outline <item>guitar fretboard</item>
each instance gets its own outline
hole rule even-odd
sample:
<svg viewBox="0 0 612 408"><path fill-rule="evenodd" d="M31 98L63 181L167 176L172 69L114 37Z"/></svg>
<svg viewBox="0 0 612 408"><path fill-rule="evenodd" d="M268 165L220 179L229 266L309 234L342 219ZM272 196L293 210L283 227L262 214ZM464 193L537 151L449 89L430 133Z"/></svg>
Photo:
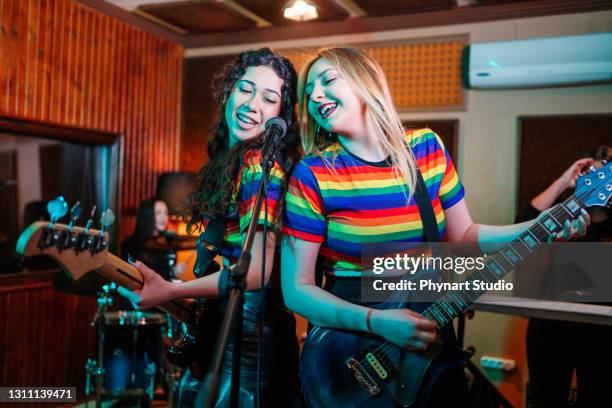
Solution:
<svg viewBox="0 0 612 408"><path fill-rule="evenodd" d="M484 268L471 274L464 280L472 282L476 280L489 283L495 283L507 274L513 271L519 263L526 259L541 243L547 242L552 234L562 230L565 221L577 218L584 205L576 196L572 196L562 203L554 207L517 238L493 255L487 257ZM422 313L423 317L436 322L440 328L452 322L454 318L463 314L475 300L484 294L485 290L460 290L446 293L442 298L431 305Z"/></svg>

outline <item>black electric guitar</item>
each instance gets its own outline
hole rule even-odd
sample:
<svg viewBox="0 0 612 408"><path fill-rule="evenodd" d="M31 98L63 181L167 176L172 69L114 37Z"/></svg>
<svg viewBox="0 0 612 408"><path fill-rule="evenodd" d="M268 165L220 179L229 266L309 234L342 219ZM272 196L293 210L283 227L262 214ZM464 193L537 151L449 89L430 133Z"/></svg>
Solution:
<svg viewBox="0 0 612 408"><path fill-rule="evenodd" d="M167 358L172 364L182 367L188 367L197 362L197 372L192 370L193 377L202 381L204 372L210 365L216 342L216 334L220 329L222 322L223 301L219 299L208 299L200 298L193 301L199 305L198 321L189 325L184 337L170 347L167 354ZM218 217L209 221L204 232L198 238L196 263L194 269L194 275L198 278L217 272L221 266L215 262L214 258L219 255L219 249L222 245L225 228L225 222Z"/></svg>
<svg viewBox="0 0 612 408"><path fill-rule="evenodd" d="M378 337L349 332L316 327L310 332L302 350L300 362L300 373L305 393L312 407L427 407L432 387L440 373L451 367L465 363L472 355L453 346L451 342L446 342L444 332L448 330L454 318L462 315L484 291L467 291L447 292L442 298L429 306L421 315L437 324L442 334L437 341L424 352L410 352ZM575 194L543 215L538 221L511 243L492 256L488 256L483 269L472 274L467 279L488 282L497 282L531 254L540 243L547 242L549 236L563 229L564 222L579 217L581 209L596 206L608 206L612 195L612 163L608 163L599 169L595 169L578 179ZM380 304L380 308L403 308L406 304L390 303Z"/></svg>

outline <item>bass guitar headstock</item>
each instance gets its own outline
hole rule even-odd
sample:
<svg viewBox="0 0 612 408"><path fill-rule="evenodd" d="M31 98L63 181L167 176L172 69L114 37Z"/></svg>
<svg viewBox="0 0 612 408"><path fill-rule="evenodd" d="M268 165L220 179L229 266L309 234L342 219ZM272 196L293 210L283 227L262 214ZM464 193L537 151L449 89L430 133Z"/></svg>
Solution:
<svg viewBox="0 0 612 408"><path fill-rule="evenodd" d="M36 222L27 227L19 237L16 248L16 252L24 256L45 255L52 257L72 279L77 280L87 273L100 268L105 263L105 255L108 250L109 237L107 233L108 228L114 221L115 217L111 210L104 211L100 219L102 230L92 229L95 205L85 227L74 226L82 212L81 204L77 202L70 211L70 222L67 226L56 222L68 213L68 205L61 196L50 202L47 207L50 214L51 222L41 221Z"/></svg>

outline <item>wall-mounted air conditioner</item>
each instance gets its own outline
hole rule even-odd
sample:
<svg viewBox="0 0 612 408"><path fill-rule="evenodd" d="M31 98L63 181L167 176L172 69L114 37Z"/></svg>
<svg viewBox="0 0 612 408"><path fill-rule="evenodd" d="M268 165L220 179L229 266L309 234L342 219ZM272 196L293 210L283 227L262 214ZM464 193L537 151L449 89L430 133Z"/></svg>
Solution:
<svg viewBox="0 0 612 408"><path fill-rule="evenodd" d="M466 88L507 88L544 87L593 83L612 81L612 33L597 33L587 35L541 38L523 40L473 44L465 48L463 58L463 77Z"/></svg>

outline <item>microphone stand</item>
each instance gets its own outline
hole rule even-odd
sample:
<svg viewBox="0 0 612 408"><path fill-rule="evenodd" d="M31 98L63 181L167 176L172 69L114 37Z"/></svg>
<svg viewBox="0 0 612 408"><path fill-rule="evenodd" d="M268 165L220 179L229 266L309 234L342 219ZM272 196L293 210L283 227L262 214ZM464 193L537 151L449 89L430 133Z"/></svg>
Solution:
<svg viewBox="0 0 612 408"><path fill-rule="evenodd" d="M221 298L227 293L226 308L218 337L212 363L206 380L201 389L206 391L206 402L204 406L208 408L214 407L218 393L221 369L223 357L226 348L233 323L234 346L233 351L230 403L230 408L239 407L239 395L243 318L244 292L246 286L246 277L251 260L251 251L261 208L263 200L267 193L264 188L269 177L274 162L275 142L281 137L269 137L262 149L262 157L261 162L263 175L259 182L258 190L254 207L240 256L234 270L226 270L221 274L219 285ZM266 237L264 237L263 252L265 249Z"/></svg>

